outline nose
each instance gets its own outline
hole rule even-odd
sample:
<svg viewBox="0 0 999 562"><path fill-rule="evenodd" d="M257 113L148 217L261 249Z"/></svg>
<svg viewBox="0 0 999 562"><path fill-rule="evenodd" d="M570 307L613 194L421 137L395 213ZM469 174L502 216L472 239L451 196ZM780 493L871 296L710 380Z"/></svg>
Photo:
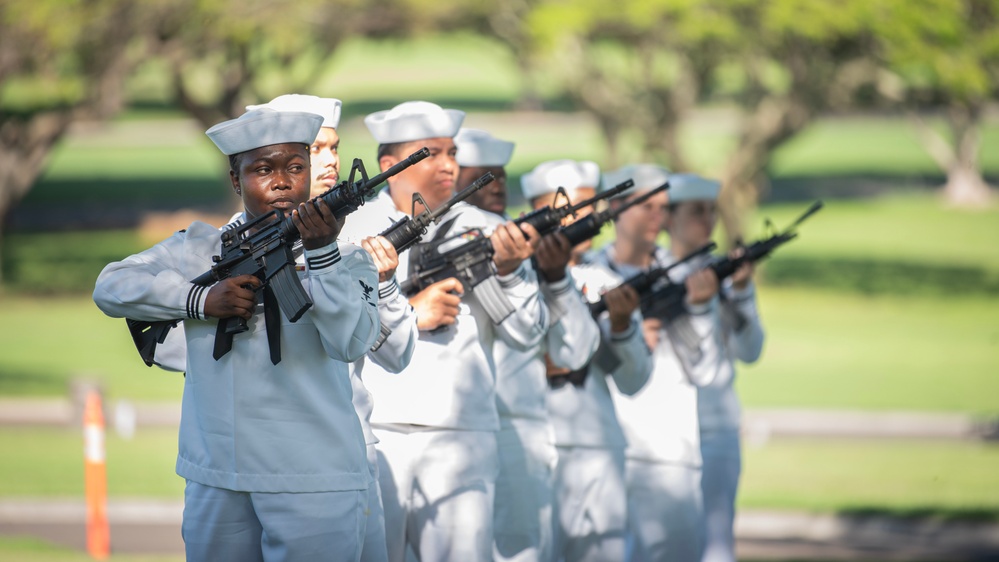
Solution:
<svg viewBox="0 0 999 562"><path fill-rule="evenodd" d="M271 186L272 190L285 190L292 189L292 183L290 175L286 172L280 172L274 175L274 180Z"/></svg>

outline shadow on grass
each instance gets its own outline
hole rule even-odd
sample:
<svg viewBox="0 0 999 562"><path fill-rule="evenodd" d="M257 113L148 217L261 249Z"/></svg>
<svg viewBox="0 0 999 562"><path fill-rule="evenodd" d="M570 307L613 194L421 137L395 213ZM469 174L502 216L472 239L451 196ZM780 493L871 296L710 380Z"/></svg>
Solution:
<svg viewBox="0 0 999 562"><path fill-rule="evenodd" d="M69 389L67 380L62 377L41 371L35 371L21 370L0 365L0 396L57 396L66 394Z"/></svg>
<svg viewBox="0 0 999 562"><path fill-rule="evenodd" d="M836 515L852 521L872 520L879 518L890 518L895 520L914 521L930 520L935 521L970 522L999 522L999 509L977 508L952 508L933 506L902 508L890 508L870 506L839 510Z"/></svg>
<svg viewBox="0 0 999 562"><path fill-rule="evenodd" d="M832 200L873 198L891 193L909 192L918 193L930 193L938 191L946 182L944 174L911 172L894 174L888 173L833 173L818 175L781 176L772 178L768 192L763 195L763 202L782 202L811 201L817 199ZM986 181L991 185L999 184L999 177L987 176Z"/></svg>
<svg viewBox="0 0 999 562"><path fill-rule="evenodd" d="M778 257L761 266L762 279L768 284L779 286L802 286L873 295L885 294L898 295L922 295L945 296L960 294L991 295L999 294L999 280L995 273L982 268L963 266L931 265L909 262L866 259L822 259L787 257Z"/></svg>
<svg viewBox="0 0 999 562"><path fill-rule="evenodd" d="M200 178L178 179L159 178L138 180L119 179L109 180L57 180L40 182L19 205L9 212L5 225L8 231L56 231L119 228L133 228L139 224L144 213L152 211L166 212L187 209L209 212L225 212L237 203L236 198L220 180Z"/></svg>

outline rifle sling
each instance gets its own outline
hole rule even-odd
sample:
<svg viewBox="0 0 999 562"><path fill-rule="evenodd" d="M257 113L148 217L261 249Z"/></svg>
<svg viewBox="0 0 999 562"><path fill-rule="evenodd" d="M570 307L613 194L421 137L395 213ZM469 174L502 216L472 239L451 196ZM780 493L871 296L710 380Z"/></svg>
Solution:
<svg viewBox="0 0 999 562"><path fill-rule="evenodd" d="M272 364L277 365L281 360L281 346L280 342L281 326L281 314L277 299L269 285L264 285L263 292L264 319L270 357ZM231 323L238 322L238 317L230 317L219 320L217 328L213 352L214 359L218 360L232 349L234 335L236 331L231 328Z"/></svg>
<svg viewBox="0 0 999 562"><path fill-rule="evenodd" d="M265 285L263 289L264 314L265 326L271 362L275 365L281 361L281 344L280 340L281 326L281 314L276 296L269 285Z"/></svg>

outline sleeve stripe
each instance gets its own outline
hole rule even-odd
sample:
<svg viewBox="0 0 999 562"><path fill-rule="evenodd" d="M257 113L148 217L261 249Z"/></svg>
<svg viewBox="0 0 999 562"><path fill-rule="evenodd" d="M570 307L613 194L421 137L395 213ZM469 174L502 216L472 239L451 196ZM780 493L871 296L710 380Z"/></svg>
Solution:
<svg viewBox="0 0 999 562"><path fill-rule="evenodd" d="M503 288L510 288L519 284L527 281L527 270L521 264L517 270L508 277L504 279L497 275L497 279Z"/></svg>
<svg viewBox="0 0 999 562"><path fill-rule="evenodd" d="M392 278L392 279L382 286L379 287L379 298L380 302L387 299L400 291L399 286L395 277Z"/></svg>
<svg viewBox="0 0 999 562"><path fill-rule="evenodd" d="M549 284L548 286L549 290L553 296L559 296L564 295L572 291L572 287L571 284L567 284L561 287L554 287Z"/></svg>
<svg viewBox="0 0 999 562"><path fill-rule="evenodd" d="M339 262L341 258L339 250L338 248L330 252L319 256L311 256L306 259L310 270L316 270L329 267Z"/></svg>
<svg viewBox="0 0 999 562"><path fill-rule="evenodd" d="M208 287L193 284L187 298L186 308L187 316L193 319L201 320L203 319L200 312L202 297Z"/></svg>

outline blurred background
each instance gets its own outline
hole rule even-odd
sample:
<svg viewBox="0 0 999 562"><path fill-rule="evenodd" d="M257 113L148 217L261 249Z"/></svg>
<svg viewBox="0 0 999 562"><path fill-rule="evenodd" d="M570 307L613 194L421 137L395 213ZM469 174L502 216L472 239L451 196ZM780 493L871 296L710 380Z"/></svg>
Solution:
<svg viewBox="0 0 999 562"><path fill-rule="evenodd" d="M999 0L632 0L613 3L594 0L331 0L320 3L248 0L5 0L0 3L0 560L84 560L81 389L96 385L105 397L107 466L114 560L182 560L179 525L184 483L173 471L183 377L143 366L121 321L103 317L90 300L94 280L105 264L141 250L197 219L220 225L240 204L227 186L227 164L202 131L284 92L342 98L342 171L357 157L376 170L375 144L361 121L366 114L417 98L469 112L465 124L518 143L509 170L512 201L519 206L519 175L552 158L593 159L606 170L641 160L715 177L724 183L719 243L764 236L766 219L783 228L817 198L827 207L800 227L800 236L758 268L761 315L768 337L762 360L741 368L738 387L746 408L746 445L738 530L740 558L751 559L971 560L999 558L999 207L995 187L999 171Z"/></svg>

